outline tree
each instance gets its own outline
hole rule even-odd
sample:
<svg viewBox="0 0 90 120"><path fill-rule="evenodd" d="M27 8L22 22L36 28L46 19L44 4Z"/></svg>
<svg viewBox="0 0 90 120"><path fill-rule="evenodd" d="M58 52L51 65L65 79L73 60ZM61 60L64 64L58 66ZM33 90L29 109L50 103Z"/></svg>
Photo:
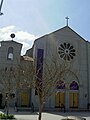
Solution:
<svg viewBox="0 0 90 120"><path fill-rule="evenodd" d="M17 83L16 98L16 102L17 108L17 110L19 106L23 106L26 107L24 106L30 107L31 106L31 102L29 102L30 98L31 93L30 95L30 93L32 89L31 89L33 78L33 59L29 58L31 57L24 56L24 59L22 58L19 64L18 63L16 70L17 68L16 72L16 76L15 74L17 81L16 79ZM25 101L24 98L25 94L27 97L27 102L22 102ZM29 59L26 59L27 58Z"/></svg>
<svg viewBox="0 0 90 120"><path fill-rule="evenodd" d="M41 65L37 65L40 67L36 67L36 73L34 81L36 82L35 84L35 88L37 92L39 101L39 115L38 120L41 120L43 107L44 107L44 104L48 98L49 97L54 93L55 93L56 89L60 82L68 72L70 69L70 65L66 62L68 61L64 61L61 63L57 60L56 59L52 59L52 60L50 63L49 61L44 59L44 64L42 63L39 64Z"/></svg>
<svg viewBox="0 0 90 120"><path fill-rule="evenodd" d="M5 105L7 114L8 116L9 110L9 102L12 97L14 97L14 93L16 89L16 85L15 76L15 72L14 68L10 67L11 68L7 68L3 69L5 68L0 69L0 84L2 85L5 96Z"/></svg>
<svg viewBox="0 0 90 120"><path fill-rule="evenodd" d="M41 120L42 111L44 106L44 104L48 98L50 96L55 92L56 88L59 83L60 79L61 81L62 79L68 70L69 68L68 64L67 64L65 60L61 65L57 60L53 59L52 62L52 63L46 61L48 60L44 60L44 66L41 61L37 68L36 64L35 66L36 61L34 59L34 64L30 64L30 61L27 61L18 65L17 70L19 74L19 79L18 86L20 87L24 87L22 86L33 88L37 91L39 102L39 118L37 119Z"/></svg>
<svg viewBox="0 0 90 120"><path fill-rule="evenodd" d="M27 87L31 88L32 86L32 84L34 73L33 58L32 60L30 59L26 60L28 59L21 61L20 64L19 63L16 69L17 69L16 75L15 73L16 77L17 80L18 78L17 82L18 81L17 85L18 83L18 87L22 87L22 89L24 85L25 87L29 88Z"/></svg>
<svg viewBox="0 0 90 120"><path fill-rule="evenodd" d="M6 108L7 116L9 112L9 104L13 94L14 97L17 97L16 94L17 89L22 88L23 88L23 86L27 87L27 88L29 87L30 89L31 85L31 81L33 78L33 68L32 63L33 65L33 59L29 58L31 57L25 56L24 56L20 62L15 65L13 64L7 67L3 68L0 69L0 85L2 86L5 96L5 100Z"/></svg>

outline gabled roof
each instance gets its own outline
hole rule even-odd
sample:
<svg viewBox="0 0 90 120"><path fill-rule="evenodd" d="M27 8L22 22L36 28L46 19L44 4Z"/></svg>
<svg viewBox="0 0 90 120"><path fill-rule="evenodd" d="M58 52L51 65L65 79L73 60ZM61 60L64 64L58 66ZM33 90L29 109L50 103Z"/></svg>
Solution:
<svg viewBox="0 0 90 120"><path fill-rule="evenodd" d="M47 36L48 38L48 36L56 34L58 32L67 31L65 30L70 31L71 31L71 32L79 37L83 40L87 42L87 40L86 40L82 37L76 32L71 28L68 26L64 26L66 27L63 27L55 31L45 35L35 40L36 41L42 38Z"/></svg>
<svg viewBox="0 0 90 120"><path fill-rule="evenodd" d="M57 33L56 32L60 31L64 30L62 31L66 30L66 29L71 31L79 37L84 40L86 40L82 37L70 27L68 26L66 26L62 28L55 31L49 34Z"/></svg>
<svg viewBox="0 0 90 120"><path fill-rule="evenodd" d="M53 36L54 35L59 32L61 33L63 30L63 34L65 31L69 31L73 34L77 36L85 42L88 42L90 45L90 42L86 40L82 37L70 27L69 26L65 26L55 31L40 37L35 40L34 43L39 40L44 38L45 37L47 37L48 40L49 36L52 38ZM27 53L29 53L31 49L29 49L28 48ZM43 39L45 40L47 39ZM33 43L33 45L34 45L34 44ZM32 48L33 50L33 47Z"/></svg>
<svg viewBox="0 0 90 120"><path fill-rule="evenodd" d="M11 40L6 40L8 41L1 41L2 44L2 42L7 43L13 43L17 44L22 45L21 43Z"/></svg>

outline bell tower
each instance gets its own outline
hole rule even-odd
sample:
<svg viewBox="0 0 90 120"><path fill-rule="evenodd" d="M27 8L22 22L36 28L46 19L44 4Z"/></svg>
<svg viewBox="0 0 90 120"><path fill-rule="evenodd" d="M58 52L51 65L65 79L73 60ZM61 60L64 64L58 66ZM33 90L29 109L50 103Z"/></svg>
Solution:
<svg viewBox="0 0 90 120"><path fill-rule="evenodd" d="M17 64L17 62L20 62L20 58L21 54L22 44L17 42L13 40L15 38L15 34L13 33L10 35L11 39L12 40L5 41L1 41L0 54L0 64L4 65L5 64L12 64L10 63L14 64Z"/></svg>

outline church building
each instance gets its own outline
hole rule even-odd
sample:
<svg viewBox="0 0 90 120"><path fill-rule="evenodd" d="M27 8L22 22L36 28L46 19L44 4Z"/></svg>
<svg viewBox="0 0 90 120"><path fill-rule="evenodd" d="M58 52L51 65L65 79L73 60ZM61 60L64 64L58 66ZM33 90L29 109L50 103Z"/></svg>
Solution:
<svg viewBox="0 0 90 120"><path fill-rule="evenodd" d="M84 38L83 38L71 28L67 24L66 26L62 28L51 33L45 35L35 40L33 45L32 48L27 50L25 56L21 56L21 54L22 44L19 43L12 40L5 41L1 41L0 54L0 70L3 69L6 74L8 71L8 69L11 73L18 65L20 65L26 70L27 67L31 69L34 64L37 72L37 70L41 65L40 73L39 74L42 79L44 79L44 75L46 74L47 69L45 65L47 62L50 66L53 62L53 60L57 62L58 64L59 65L66 62L70 67L70 71L66 72L66 73L61 80L61 76L60 78L60 82L58 88L56 85L56 88L52 95L48 98L46 102L45 101L44 109L48 110L49 109L56 109L56 110L62 107L62 105L64 106L66 110L85 110L89 108L90 102L90 42L85 40ZM26 72L26 77L19 74L18 79L17 78L13 78L14 84L13 82L14 89L16 82L15 84L16 79L20 80L20 78L22 83L22 80L26 81L26 85L16 88L11 91L11 98L10 105L13 106L15 105L15 102L17 102L17 106L20 107L31 107L32 102L33 104L35 109L38 109L38 96L35 89L30 88L28 81L28 72ZM4 106L5 100L7 96L6 89L7 87L2 85L1 81L0 82L0 106ZM6 81L6 80L10 80L11 76L7 78L0 73L0 80ZM49 69L54 70L53 66L52 65ZM31 81L35 80L31 77ZM24 75L25 71L22 71ZM9 74L7 75L11 75L13 74Z"/></svg>
<svg viewBox="0 0 90 120"><path fill-rule="evenodd" d="M62 107L63 104L67 110L74 109L80 110L84 109L88 109L86 108L89 107L90 101L90 43L83 38L77 33L67 25L66 26L49 34L47 34L35 40L32 49L29 50L25 53L30 56L31 55L31 51L33 51L33 58L37 60L35 61L38 61L38 58L41 57L43 62L43 69L45 69L44 59L47 60L47 63L52 63L52 56L61 63L65 61L69 64L70 64L71 68L70 66L71 71L72 72L68 73L68 78L66 74L60 84L61 87L57 88L57 90L54 95L50 96L50 97L45 104L44 108L49 109L49 108L53 109L57 109ZM38 104L37 95L35 95L35 91L33 91L32 96L32 100L36 109L38 106ZM45 70L43 70L42 75L44 74ZM50 68L53 69L53 68L54 67ZM48 59L49 57L49 61ZM36 64L38 64L37 62Z"/></svg>

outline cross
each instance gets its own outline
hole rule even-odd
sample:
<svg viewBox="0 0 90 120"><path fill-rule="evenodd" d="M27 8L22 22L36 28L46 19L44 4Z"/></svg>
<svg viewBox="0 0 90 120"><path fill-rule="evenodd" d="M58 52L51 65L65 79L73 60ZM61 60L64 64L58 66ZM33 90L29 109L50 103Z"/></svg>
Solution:
<svg viewBox="0 0 90 120"><path fill-rule="evenodd" d="M68 15L66 18L67 24L68 27L68 22L69 18Z"/></svg>

